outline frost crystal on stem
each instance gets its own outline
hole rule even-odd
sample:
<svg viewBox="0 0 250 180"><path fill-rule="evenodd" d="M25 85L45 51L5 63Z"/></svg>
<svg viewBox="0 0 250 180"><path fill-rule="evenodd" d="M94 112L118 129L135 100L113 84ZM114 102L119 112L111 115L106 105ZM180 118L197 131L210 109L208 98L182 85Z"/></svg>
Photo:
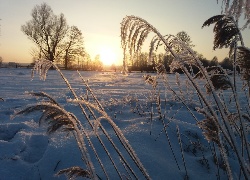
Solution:
<svg viewBox="0 0 250 180"><path fill-rule="evenodd" d="M35 63L34 68L32 70L32 79L34 78L34 74L35 72L39 74L41 80L46 80L46 76L49 69L53 66L53 62L49 60L43 59L38 59L40 60L36 60Z"/></svg>

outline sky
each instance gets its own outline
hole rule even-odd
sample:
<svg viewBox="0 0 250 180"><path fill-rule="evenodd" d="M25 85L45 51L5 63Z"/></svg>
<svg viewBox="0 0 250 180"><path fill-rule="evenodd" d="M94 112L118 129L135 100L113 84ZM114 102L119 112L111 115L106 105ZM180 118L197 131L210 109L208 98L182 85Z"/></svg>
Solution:
<svg viewBox="0 0 250 180"><path fill-rule="evenodd" d="M4 62L8 62L27 63L32 62L31 50L34 45L21 30L21 26L31 19L31 12L35 5L40 5L44 2L48 4L56 15L62 13L65 15L68 25L72 26L76 26L82 31L84 39L84 45L86 50L90 55L92 59L99 54L103 54L103 59L105 54L114 60L116 65L121 64L122 60L122 51L120 43L120 24L125 16L130 15L138 16L146 20L152 25L158 29L161 34L171 34L175 35L181 31L185 31L190 36L193 43L195 45L194 50L204 55L207 59L211 59L216 55L220 61L227 56L228 50L226 49L213 51L213 26L209 27L201 28L204 21L213 16L221 13L221 3L217 4L217 0L177 0L179 1L168 0L80 0L0 0L0 50L0 54ZM250 39L245 37L250 34L248 28L243 34L246 46L250 47ZM145 45L144 51L148 51L148 45Z"/></svg>

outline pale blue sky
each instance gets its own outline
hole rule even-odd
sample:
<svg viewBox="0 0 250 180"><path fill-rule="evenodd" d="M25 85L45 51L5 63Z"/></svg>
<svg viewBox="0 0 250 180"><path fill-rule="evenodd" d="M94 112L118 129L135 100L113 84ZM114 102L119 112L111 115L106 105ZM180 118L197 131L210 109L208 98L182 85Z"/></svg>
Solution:
<svg viewBox="0 0 250 180"><path fill-rule="evenodd" d="M220 4L215 0L0 0L0 20L1 18L0 54L6 62L12 61L17 62L31 62L32 58L30 52L33 45L29 39L21 32L20 27L27 21L31 20L31 12L34 6L46 2L53 10L55 14L63 13L65 16L69 25L75 25L83 32L85 47L93 59L105 46L111 49L117 54L117 62L121 62L122 56L122 51L120 47L120 24L123 18L127 15L133 15L141 17L157 28L163 34L176 34L183 30L187 32L196 47L194 49L205 56L206 58L211 59L216 55L221 61L227 54L228 50L212 50L213 44L213 36L212 27L201 28L204 21L214 15L220 14L221 10ZM246 34L249 36L249 29L244 34L246 46L250 47L250 40L247 41Z"/></svg>

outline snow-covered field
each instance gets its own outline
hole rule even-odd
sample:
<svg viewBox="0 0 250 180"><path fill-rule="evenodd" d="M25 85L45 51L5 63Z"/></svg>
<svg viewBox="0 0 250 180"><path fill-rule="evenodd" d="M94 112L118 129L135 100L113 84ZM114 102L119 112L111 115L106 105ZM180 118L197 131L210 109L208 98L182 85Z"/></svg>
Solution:
<svg viewBox="0 0 250 180"><path fill-rule="evenodd" d="M184 179L186 173L190 179L217 179L218 175L221 179L227 179L226 173L222 170L224 165L219 164L219 169L214 162L213 145L207 143L202 134L202 132L197 126L195 120L187 109L183 108L183 104L176 101L174 99L161 97L161 106L166 109L161 109L163 117L164 125L159 118L159 114L155 104L151 104L151 99L153 90L151 85L145 83L142 73L131 73L125 76L117 72L80 72L86 81L87 79L89 85L109 116L120 129L138 156L140 160L152 179ZM28 179L32 180L65 179L65 175L55 176L58 171L62 169L77 166L85 167L82 160L77 144L74 138L66 133L60 132L48 136L46 132L46 123L39 127L38 123L41 113L32 113L28 115L18 116L13 119L11 117L15 112L31 104L38 103L39 99L28 94L27 92L45 92L51 96L68 111L74 113L86 128L111 179L119 179L119 176L113 168L106 155L94 137L94 132L90 130L84 117L81 111L76 104L67 102L67 100L74 98L57 71L50 70L45 81L40 80L37 74L31 81L31 69L1 69L0 71L0 97L5 101L0 101L0 180ZM86 99L91 98L90 94L75 71L62 71L78 95ZM123 178L134 178L126 174L126 170L122 167L123 162L115 153L110 144L104 138L104 141L115 161ZM102 125L114 140L118 147L123 151L120 143L111 127L106 121L102 121ZM96 174L102 179L106 179L93 153L89 149L91 158L94 164L96 170ZM196 100L192 97L194 96L188 86L182 85L183 92L190 92L185 94L190 104L195 104ZM174 75L169 75L169 80L177 90L176 78ZM201 120L202 116L197 113L194 108L190 110ZM180 74L180 79L184 82L185 77ZM138 175L140 180L145 178L141 175ZM176 133L179 128L180 133ZM233 170L237 171L237 166ZM104 135L100 133L101 138ZM231 162L235 159L229 159ZM128 157L125 153L124 157Z"/></svg>

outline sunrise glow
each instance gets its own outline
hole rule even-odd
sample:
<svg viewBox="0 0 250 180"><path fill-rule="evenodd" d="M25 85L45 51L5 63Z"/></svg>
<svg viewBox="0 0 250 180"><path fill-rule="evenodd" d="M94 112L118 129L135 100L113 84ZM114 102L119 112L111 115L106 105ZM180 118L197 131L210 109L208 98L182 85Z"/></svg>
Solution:
<svg viewBox="0 0 250 180"><path fill-rule="evenodd" d="M110 65L115 64L115 63L117 59L117 55L114 50L110 47L102 47L100 51L100 58L104 65Z"/></svg>

